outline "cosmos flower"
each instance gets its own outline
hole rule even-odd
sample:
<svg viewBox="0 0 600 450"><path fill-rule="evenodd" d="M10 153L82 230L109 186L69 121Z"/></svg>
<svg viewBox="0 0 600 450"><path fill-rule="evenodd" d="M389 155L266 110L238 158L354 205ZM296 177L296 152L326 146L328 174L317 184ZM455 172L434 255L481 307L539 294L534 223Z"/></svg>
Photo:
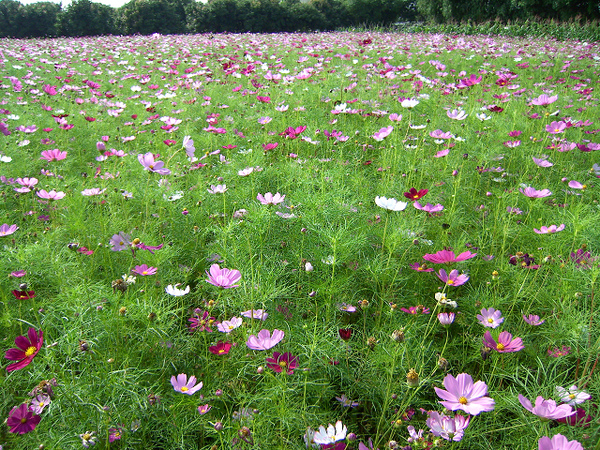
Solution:
<svg viewBox="0 0 600 450"><path fill-rule="evenodd" d="M216 322L214 317L211 317L208 311L203 311L199 309L196 309L195 312L196 317L192 317L187 321L191 322L190 327L190 331L203 331L212 332L211 327L215 325Z"/></svg>
<svg viewBox="0 0 600 450"><path fill-rule="evenodd" d="M210 268L210 272L205 272L208 277L205 281L215 286L220 287L227 289L237 287L240 285L234 284L241 279L241 275L240 271L224 268L222 270L218 264L213 264Z"/></svg>
<svg viewBox="0 0 600 450"><path fill-rule="evenodd" d="M551 191L547 189L537 190L531 187L526 187L525 189L521 188L519 190L520 192L528 197L533 198L541 198L546 197L552 195Z"/></svg>
<svg viewBox="0 0 600 450"><path fill-rule="evenodd" d="M209 351L214 354L219 356L223 356L228 354L232 346L232 344L228 342L220 341L215 345L209 347Z"/></svg>
<svg viewBox="0 0 600 450"><path fill-rule="evenodd" d="M532 105L541 106L546 106L555 102L558 100L558 95L550 96L547 95L547 94L543 94L538 97L531 100L530 104Z"/></svg>
<svg viewBox="0 0 600 450"><path fill-rule="evenodd" d="M315 432L313 438L314 443L321 445L335 444L336 442L344 440L346 437L347 432L347 428L339 419L335 425L329 424L327 431L324 426L320 426L318 431Z"/></svg>
<svg viewBox="0 0 600 450"><path fill-rule="evenodd" d="M518 399L523 407L532 413L543 419L561 419L575 414L575 410L573 410L569 404L565 404L557 406L554 400L550 399L546 400L540 396L537 397L534 406L527 398L520 394L519 393Z"/></svg>
<svg viewBox="0 0 600 450"><path fill-rule="evenodd" d="M106 190L107 189L94 188L90 188L92 189L85 189L84 191L80 191L83 196L94 196L103 194Z"/></svg>
<svg viewBox="0 0 600 450"><path fill-rule="evenodd" d="M189 284L184 290L178 288L179 284L174 285L176 286L170 285L169 285L165 288L165 292L170 295L178 297L183 296L189 293L190 292L190 288Z"/></svg>
<svg viewBox="0 0 600 450"><path fill-rule="evenodd" d="M437 318L441 325L449 325L453 323L455 319L455 313L451 312L447 313L445 312L441 312L443 313L438 313Z"/></svg>
<svg viewBox="0 0 600 450"><path fill-rule="evenodd" d="M436 274L441 281L445 283L449 286L453 286L457 287L463 285L469 280L469 276L465 274L459 274L458 270L454 269L448 275L444 269L440 269L438 273Z"/></svg>
<svg viewBox="0 0 600 450"><path fill-rule="evenodd" d="M242 325L243 321L243 319L242 318L238 318L234 316L231 320L227 321L224 321L218 324L217 327L218 331L223 332L228 334L235 329Z"/></svg>
<svg viewBox="0 0 600 450"><path fill-rule="evenodd" d="M155 267L150 267L145 264L141 264L143 265L138 265L134 267L131 272L138 275L143 276L153 275L157 273L157 268Z"/></svg>
<svg viewBox="0 0 600 450"><path fill-rule="evenodd" d="M444 378L443 383L446 390L435 387L436 394L445 401L439 401L444 407L452 411L461 410L472 415L477 415L482 412L493 411L496 402L491 398L487 396L487 386L485 382L481 381L473 382L472 376L466 373L461 373L455 378L453 375L449 374Z"/></svg>
<svg viewBox="0 0 600 450"><path fill-rule="evenodd" d="M52 200L58 200L64 198L66 194L64 193L65 192L52 190L48 192L48 191L44 190L40 190L36 192L37 196L43 199Z"/></svg>
<svg viewBox="0 0 600 450"><path fill-rule="evenodd" d="M414 201L418 200L424 196L428 193L428 189L422 189L418 190L415 188L410 188L408 192L404 192L403 195L407 198L413 201Z"/></svg>
<svg viewBox="0 0 600 450"><path fill-rule="evenodd" d="M553 166L554 164L544 159L536 158L532 156L532 159L534 163L540 167L546 168L549 167Z"/></svg>
<svg viewBox="0 0 600 450"><path fill-rule="evenodd" d="M281 195L278 191L277 193L273 195L270 191L264 194L265 195L258 193L257 196L257 200L259 200L261 204L266 205L275 205L279 204L283 202L285 198L285 195Z"/></svg>
<svg viewBox="0 0 600 450"><path fill-rule="evenodd" d="M341 406L346 407L353 408L357 407L361 403L352 400L348 398L344 393L340 397L336 397L336 401L337 399L341 404Z"/></svg>
<svg viewBox="0 0 600 450"><path fill-rule="evenodd" d="M441 437L446 440L460 441L464 435L464 431L468 426L470 422L470 417L465 417L460 414L456 414L453 418L437 412L433 410L426 421L426 425L430 427L431 433L435 436Z"/></svg>
<svg viewBox="0 0 600 450"><path fill-rule="evenodd" d="M13 234L19 227L15 224L9 226L9 225L5 223L1 226L0 227L0 237L3 236L7 236Z"/></svg>
<svg viewBox="0 0 600 450"><path fill-rule="evenodd" d="M414 201L413 206L417 209L422 210L429 213L439 212L443 210L444 209L443 205L439 204L433 205L430 203L425 204L427 205L421 205L418 201Z"/></svg>
<svg viewBox="0 0 600 450"><path fill-rule="evenodd" d="M7 350L5 354L5 358L17 362L9 365L6 369L9 372L22 369L30 364L41 348L43 344L43 334L42 330L37 331L33 328L29 328L27 336L18 336L14 342L17 348Z"/></svg>
<svg viewBox="0 0 600 450"><path fill-rule="evenodd" d="M262 309L257 309L255 310L250 310L242 312L241 313L242 316L252 319L266 320L269 314Z"/></svg>
<svg viewBox="0 0 600 450"><path fill-rule="evenodd" d="M253 350L267 350L274 347L276 345L282 340L285 334L282 330L274 329L272 334L268 329L263 329L256 335L250 335L246 343L247 347Z"/></svg>
<svg viewBox="0 0 600 450"><path fill-rule="evenodd" d="M561 231L565 229L565 224L562 224L558 226L553 224L553 225L548 226L550 227L543 226L539 229L534 228L534 232L538 234L549 234L556 233Z"/></svg>
<svg viewBox="0 0 600 450"><path fill-rule="evenodd" d="M501 332L498 338L498 342L495 341L490 332L491 331L486 331L483 338L483 342L484 346L492 349L502 353L516 352L522 350L524 346L521 338L512 339L512 334L506 331Z"/></svg>
<svg viewBox="0 0 600 450"><path fill-rule="evenodd" d="M441 250L434 254L425 254L422 258L435 264L444 264L442 263L451 264L449 263L464 261L475 257L478 253L472 253L469 251L462 252L457 257L452 250Z"/></svg>
<svg viewBox="0 0 600 450"><path fill-rule="evenodd" d="M530 325L534 326L538 326L546 322L544 321L546 320L540 320L540 317L537 315L531 315L531 314L527 316L524 315L522 316L524 321Z"/></svg>
<svg viewBox="0 0 600 450"><path fill-rule="evenodd" d="M51 161L57 161L66 159L67 155L67 151L61 151L58 149L55 149L51 150L46 150L41 152L41 157L39 158L50 162Z"/></svg>
<svg viewBox="0 0 600 450"><path fill-rule="evenodd" d="M393 211L403 211L409 203L399 201L394 198L389 198L376 196L375 199L375 203L379 206L385 209Z"/></svg>
<svg viewBox="0 0 600 450"><path fill-rule="evenodd" d="M195 376L191 376L188 382L188 378L187 374L178 374L177 377L173 376L171 377L170 381L175 391L188 395L192 395L203 387L203 383L201 382L196 385L196 381L197 381Z"/></svg>
<svg viewBox="0 0 600 450"><path fill-rule="evenodd" d="M560 434L557 434L551 438L544 436L538 440L538 450L584 450L584 447L577 440L570 441L564 436Z"/></svg>
<svg viewBox="0 0 600 450"><path fill-rule="evenodd" d="M485 309L485 308L481 310L481 314L476 316L479 321L484 327L497 328L505 320L501 316L501 312L493 308Z"/></svg>
<svg viewBox="0 0 600 450"><path fill-rule="evenodd" d="M19 300L28 300L36 297L35 292L36 291L30 290L31 291L19 290L13 290L12 293L18 301Z"/></svg>
<svg viewBox="0 0 600 450"><path fill-rule="evenodd" d="M385 138L390 135L393 130L393 126L387 126L389 127L384 127L379 130L379 131L374 133L373 138L374 139L379 142L383 140Z"/></svg>
<svg viewBox="0 0 600 450"><path fill-rule="evenodd" d="M26 403L12 408L6 422L9 428L9 432L21 434L25 434L34 430L41 420L40 416L34 414L28 407Z"/></svg>
<svg viewBox="0 0 600 450"><path fill-rule="evenodd" d="M562 402L574 407L578 404L582 403L586 401L592 396L582 390L578 389L576 385L574 385L567 389L566 389L561 386L557 386L555 389L557 393L561 398Z"/></svg>
<svg viewBox="0 0 600 450"><path fill-rule="evenodd" d="M211 185L210 189L207 189L208 192L212 194L224 194L227 190L227 189L226 185L222 184L224 185Z"/></svg>
<svg viewBox="0 0 600 450"><path fill-rule="evenodd" d="M206 405L199 405L197 409L200 415L203 415L209 412L212 407L208 404L204 404Z"/></svg>
<svg viewBox="0 0 600 450"><path fill-rule="evenodd" d="M145 170L162 175L168 175L172 172L170 170L164 167L164 162L160 161L156 161L153 153L149 152L143 154L138 154L138 160Z"/></svg>
<svg viewBox="0 0 600 450"><path fill-rule="evenodd" d="M292 375L294 369L298 368L298 358L290 353L286 352L282 354L278 352L274 352L272 358L266 358L267 366L277 373L285 372L288 375Z"/></svg>
<svg viewBox="0 0 600 450"><path fill-rule="evenodd" d="M37 394L31 401L30 406L30 410L34 412L36 414L41 414L46 406L52 401L48 395L41 394Z"/></svg>

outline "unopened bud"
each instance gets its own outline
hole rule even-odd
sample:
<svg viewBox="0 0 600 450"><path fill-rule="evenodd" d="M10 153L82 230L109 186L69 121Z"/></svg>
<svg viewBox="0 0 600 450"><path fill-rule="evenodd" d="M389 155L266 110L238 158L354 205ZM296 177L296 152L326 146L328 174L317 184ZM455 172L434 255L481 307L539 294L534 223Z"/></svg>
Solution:
<svg viewBox="0 0 600 450"><path fill-rule="evenodd" d="M410 369L406 376L407 378L407 382L408 386L413 387L417 387L419 384L419 376L415 369Z"/></svg>

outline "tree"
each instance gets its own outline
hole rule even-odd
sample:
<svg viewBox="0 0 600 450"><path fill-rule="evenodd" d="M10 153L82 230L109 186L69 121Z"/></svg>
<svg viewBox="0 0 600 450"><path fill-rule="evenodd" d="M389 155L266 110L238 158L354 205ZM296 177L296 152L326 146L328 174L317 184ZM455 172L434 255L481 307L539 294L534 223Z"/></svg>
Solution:
<svg viewBox="0 0 600 450"><path fill-rule="evenodd" d="M154 33L171 34L182 33L186 31L185 5L186 2L182 1L177 3L166 0L132 0L121 8L121 18L124 33L129 34L139 33L145 35Z"/></svg>
<svg viewBox="0 0 600 450"><path fill-rule="evenodd" d="M84 36L91 36L113 34L117 32L115 23L116 15L116 10L109 6L87 0L74 0L60 16L59 23L59 31L62 35L75 37Z"/></svg>
<svg viewBox="0 0 600 450"><path fill-rule="evenodd" d="M22 29L23 36L30 37L52 37L57 35L58 27L58 20L61 10L61 6L55 3L49 2L38 2L31 4L25 5L22 10L24 19Z"/></svg>
<svg viewBox="0 0 600 450"><path fill-rule="evenodd" d="M0 37L23 37L22 30L24 12L23 11L23 6L20 2L13 0L0 0Z"/></svg>

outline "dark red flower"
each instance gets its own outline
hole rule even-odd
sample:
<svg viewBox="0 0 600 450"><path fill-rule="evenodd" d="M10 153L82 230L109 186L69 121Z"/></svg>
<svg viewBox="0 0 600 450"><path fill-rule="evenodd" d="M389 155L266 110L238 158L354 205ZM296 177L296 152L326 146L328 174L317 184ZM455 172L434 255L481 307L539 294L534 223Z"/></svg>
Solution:
<svg viewBox="0 0 600 450"><path fill-rule="evenodd" d="M284 371L289 375L293 374L293 370L298 367L298 362L297 357L288 352L281 354L278 352L273 352L273 358L266 358L267 366L277 373L280 373Z"/></svg>
<svg viewBox="0 0 600 450"><path fill-rule="evenodd" d="M34 430L41 420L41 417L29 410L27 404L24 403L11 409L6 423L10 428L11 433L25 434Z"/></svg>
<svg viewBox="0 0 600 450"><path fill-rule="evenodd" d="M16 299L21 300L27 300L31 299L35 297L35 292L33 291L27 291L13 290L12 293L15 297Z"/></svg>
<svg viewBox="0 0 600 450"><path fill-rule="evenodd" d="M5 354L5 358L17 362L9 365L6 369L8 373L15 370L19 370L30 364L41 348L43 343L43 333L41 329L38 333L33 327L28 330L28 339L24 336L18 336L14 341L17 348L7 350Z"/></svg>
<svg viewBox="0 0 600 450"><path fill-rule="evenodd" d="M418 200L424 196L428 193L428 189L422 189L417 191L415 188L410 188L409 192L405 192L403 195L407 198L414 201Z"/></svg>
<svg viewBox="0 0 600 450"><path fill-rule="evenodd" d="M209 349L210 352L216 355L224 355L228 354L232 346L232 344L228 342L220 341L214 346L210 346Z"/></svg>
<svg viewBox="0 0 600 450"><path fill-rule="evenodd" d="M352 329L339 329L339 334L340 338L346 341L350 339L352 334Z"/></svg>

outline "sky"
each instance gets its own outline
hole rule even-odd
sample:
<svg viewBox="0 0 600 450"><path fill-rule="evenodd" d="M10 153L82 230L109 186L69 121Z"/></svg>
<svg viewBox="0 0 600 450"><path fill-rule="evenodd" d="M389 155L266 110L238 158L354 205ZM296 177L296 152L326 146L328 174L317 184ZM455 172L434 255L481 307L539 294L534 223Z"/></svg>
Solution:
<svg viewBox="0 0 600 450"><path fill-rule="evenodd" d="M100 0L102 1L95 0L91 0L95 3L101 3L116 8L120 7L127 3L130 0ZM17 0L21 3L25 5L27 4L36 3L39 1L50 1L57 4L61 4L62 2L62 7L65 8L71 3L71 0Z"/></svg>

